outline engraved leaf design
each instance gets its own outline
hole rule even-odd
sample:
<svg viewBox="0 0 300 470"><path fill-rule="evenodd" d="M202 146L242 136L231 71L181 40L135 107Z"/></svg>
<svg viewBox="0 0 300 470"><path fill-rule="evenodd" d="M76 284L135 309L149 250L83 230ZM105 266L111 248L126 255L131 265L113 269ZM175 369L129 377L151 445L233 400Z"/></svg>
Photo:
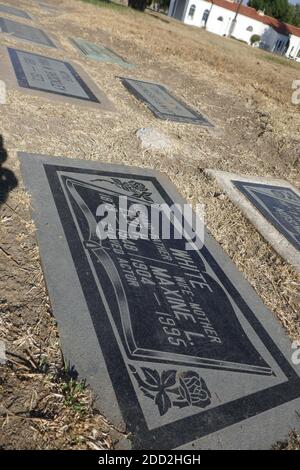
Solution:
<svg viewBox="0 0 300 470"><path fill-rule="evenodd" d="M149 396L147 392L152 392L156 393L159 389L159 387L160 383L155 381L155 377L148 371L152 371L152 369L144 368L142 368L144 375L146 375L143 369L146 369L148 372L148 377L152 383L150 383L141 377L135 367L131 365L129 365L129 367L135 377L140 389L142 390L145 395ZM155 394L151 397L154 399ZM159 379L159 374L158 377Z"/></svg>
<svg viewBox="0 0 300 470"><path fill-rule="evenodd" d="M165 414L172 405L171 401L168 395L163 391L161 391L156 395L155 399L155 403L158 407L159 412L161 416Z"/></svg>
<svg viewBox="0 0 300 470"><path fill-rule="evenodd" d="M175 385L176 381L176 371L174 370L171 370L167 371L163 371L161 379L162 381L162 385L167 388L167 387L171 387Z"/></svg>
<svg viewBox="0 0 300 470"><path fill-rule="evenodd" d="M128 365L137 382L140 389L145 396L153 400L158 408L160 416L164 415L170 408L174 407L183 408L189 406L204 408L211 404L211 394L203 378L195 371L185 371L178 374L176 370L170 370L164 371L160 374L157 370L145 367L141 367L143 378L134 366Z"/></svg>
<svg viewBox="0 0 300 470"><path fill-rule="evenodd" d="M153 200L150 196L149 194L145 193L144 192L143 197L144 199L149 202L153 202Z"/></svg>
<svg viewBox="0 0 300 470"><path fill-rule="evenodd" d="M151 193L149 189L142 183L138 181L134 180L127 180L123 181L117 178L112 178L108 180L104 178L97 178L92 180L94 182L107 182L113 184L122 189L128 192L131 192L133 197L140 198L141 198L149 202L153 202L153 199L151 197Z"/></svg>
<svg viewBox="0 0 300 470"><path fill-rule="evenodd" d="M157 385L159 388L160 382L160 376L157 370L152 369L143 367L145 368L142 368L144 374L147 382L151 385Z"/></svg>

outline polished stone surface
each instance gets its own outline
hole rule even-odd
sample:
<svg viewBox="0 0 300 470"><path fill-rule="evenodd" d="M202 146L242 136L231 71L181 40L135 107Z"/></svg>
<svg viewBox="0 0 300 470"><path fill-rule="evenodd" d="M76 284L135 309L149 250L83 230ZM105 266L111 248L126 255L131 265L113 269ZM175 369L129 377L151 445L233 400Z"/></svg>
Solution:
<svg viewBox="0 0 300 470"><path fill-rule="evenodd" d="M30 15L25 11L11 6L0 4L0 13L5 13L27 19L32 19Z"/></svg>
<svg viewBox="0 0 300 470"><path fill-rule="evenodd" d="M132 68L135 66L129 63L116 53L110 49L101 45L97 44L78 38L71 38L70 40L76 47L78 49L88 58L100 61L105 62L116 64L121 66L125 68Z"/></svg>
<svg viewBox="0 0 300 470"><path fill-rule="evenodd" d="M27 154L19 154L25 187L30 194L44 273L54 314L58 323L65 359L91 386L98 397L97 408L116 425L124 424L131 434L134 448L151 449L192 448L268 448L278 440L284 438L292 427L299 428L300 390L299 368L291 362L291 345L273 315L264 305L211 236L205 231L204 245L192 250L186 247L187 238L177 238L171 222L171 238L125 239L123 225L134 223L132 204L143 204L145 219L149 215L153 204L180 205L185 202L166 178L153 170L64 158ZM99 238L99 223L104 215L103 208L116 213L117 239ZM150 218L150 225L146 224L148 234L153 222Z"/></svg>
<svg viewBox="0 0 300 470"><path fill-rule="evenodd" d="M184 123L195 124L211 127L213 127L211 123L202 115L195 111L175 97L163 86L159 84L128 78L121 77L122 82L126 88L138 98L143 101L156 116L161 119Z"/></svg>
<svg viewBox="0 0 300 470"><path fill-rule="evenodd" d="M283 186L274 186L271 184L263 184L234 180L233 183L249 200L270 223L274 225L277 230L300 252L300 196L294 191L291 188Z"/></svg>
<svg viewBox="0 0 300 470"><path fill-rule="evenodd" d="M0 31L16 38L32 42L41 45L55 48L56 46L54 43L43 30L30 26L26 24L22 24L5 18L0 18Z"/></svg>
<svg viewBox="0 0 300 470"><path fill-rule="evenodd" d="M98 100L70 63L29 52L8 48L9 53L20 88L21 87L62 95L68 97L76 98L89 101L98 102Z"/></svg>

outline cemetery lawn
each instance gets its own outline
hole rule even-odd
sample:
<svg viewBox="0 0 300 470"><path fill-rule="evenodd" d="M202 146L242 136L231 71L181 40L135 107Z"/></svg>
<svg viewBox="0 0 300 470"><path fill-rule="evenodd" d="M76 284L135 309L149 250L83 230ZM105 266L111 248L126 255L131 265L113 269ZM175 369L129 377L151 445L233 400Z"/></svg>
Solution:
<svg viewBox="0 0 300 470"><path fill-rule="evenodd" d="M17 155L19 151L153 168L166 174L190 204L204 202L206 223L210 231L250 283L266 305L280 321L291 339L300 339L300 302L299 277L293 268L282 259L220 190L218 186L204 175L203 169L212 168L236 173L283 178L300 188L300 106L291 105L292 81L300 78L300 64L281 59L231 39L221 38L153 12L139 13L124 7L110 7L99 2L84 2L77 0L52 1L64 12L56 17L47 14L31 1L23 0L21 8L32 14L39 26L59 40L65 50L53 50L1 36L2 44L70 61L81 65L91 78L115 105L117 113L109 113L67 103L58 102L23 94L21 90L9 90L6 105L0 105L2 148L0 154L2 167L11 171L11 180L19 184L6 195L0 193L0 337L6 344L7 364L0 367L0 449L90 449L112 448L126 444L126 430L114 428L95 410L92 391L82 383L77 383L63 360L59 344L59 335L44 282L30 209L30 198L24 191ZM159 82L166 85L178 96L207 116L217 126L213 132L199 126L172 123L156 119L149 110L123 87L117 76L126 76ZM108 46L137 67L131 70L87 59L72 46L68 37L77 37ZM141 149L135 132L142 127L152 127L171 138L174 147L166 152ZM277 444L279 448L300 449L300 437L292 433L289 442Z"/></svg>

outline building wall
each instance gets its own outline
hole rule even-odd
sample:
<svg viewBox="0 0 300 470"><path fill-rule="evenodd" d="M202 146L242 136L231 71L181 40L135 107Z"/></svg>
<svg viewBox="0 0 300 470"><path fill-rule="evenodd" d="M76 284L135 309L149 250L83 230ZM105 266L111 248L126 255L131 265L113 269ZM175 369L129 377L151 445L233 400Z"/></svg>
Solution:
<svg viewBox="0 0 300 470"><path fill-rule="evenodd" d="M300 62L300 38L296 36L292 35L290 37L290 42L289 47L287 51L286 56L299 62Z"/></svg>
<svg viewBox="0 0 300 470"><path fill-rule="evenodd" d="M206 25L206 29L211 32L219 35L224 36L228 35L230 28L231 22L234 17L234 13L230 11L215 5L213 5ZM220 21L221 17L224 20Z"/></svg>
<svg viewBox="0 0 300 470"><path fill-rule="evenodd" d="M206 24L207 31L223 36L227 36L230 32L232 22L236 13L223 8L205 1L206 0L189 0L189 3L187 7L185 16L182 20L187 24L201 27L205 27L205 23L203 20L203 15L206 10L210 13ZM239 15L234 29L233 36L240 40L244 41L250 44L250 39L253 34L262 34L267 27L262 23L247 17ZM196 7L193 15L190 15L192 5ZM247 31L247 27L252 27L253 31ZM219 18L223 18L223 21L220 21Z"/></svg>
<svg viewBox="0 0 300 470"><path fill-rule="evenodd" d="M168 16L171 16L179 20L184 21L186 11L189 0L170 0L170 2L168 10Z"/></svg>
<svg viewBox="0 0 300 470"><path fill-rule="evenodd" d="M168 11L168 16L171 16L169 17L173 16L174 7L176 0L170 0Z"/></svg>
<svg viewBox="0 0 300 470"><path fill-rule="evenodd" d="M238 39L246 42L251 45L251 36L256 35L262 36L267 28L269 27L256 20L247 17L242 15L238 15L237 22L235 27L232 33L232 36Z"/></svg>
<svg viewBox="0 0 300 470"><path fill-rule="evenodd" d="M188 9L187 7L186 14L184 19L184 23L200 27L204 27L206 23L202 20L205 10L210 11L212 6L213 5L209 2L204 1L206 0L189 0ZM196 8L193 16L190 15L191 7L194 5Z"/></svg>
<svg viewBox="0 0 300 470"><path fill-rule="evenodd" d="M190 0L174 0L174 2L171 0L170 7L169 5L168 15L173 17L179 20L184 21L186 11L189 1Z"/></svg>
<svg viewBox="0 0 300 470"><path fill-rule="evenodd" d="M266 50L277 53L282 55L285 54L286 50L289 40L289 36L281 34L275 31L273 28L270 27L266 29L264 33L261 37L261 47Z"/></svg>
<svg viewBox="0 0 300 470"><path fill-rule="evenodd" d="M230 33L235 38L250 44L252 35L259 35L261 38L261 46L266 50L289 57L300 62L300 38L296 36L292 35L291 36L278 33L271 27L261 22L240 14L238 14L236 23L232 32L233 21L236 13L203 0L171 0L168 15L173 16L187 24L200 27L205 27L207 31L223 36L228 36Z"/></svg>

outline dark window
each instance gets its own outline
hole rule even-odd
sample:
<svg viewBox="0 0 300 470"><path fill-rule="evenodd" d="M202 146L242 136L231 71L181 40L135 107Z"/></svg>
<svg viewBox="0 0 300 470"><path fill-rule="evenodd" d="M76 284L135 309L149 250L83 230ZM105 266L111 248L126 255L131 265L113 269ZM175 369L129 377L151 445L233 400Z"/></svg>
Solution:
<svg viewBox="0 0 300 470"><path fill-rule="evenodd" d="M223 17L222 16L218 17L217 21L218 20L219 21L223 21Z"/></svg>
<svg viewBox="0 0 300 470"><path fill-rule="evenodd" d="M206 23L208 19L209 15L209 11L207 8L203 13L202 20L205 24Z"/></svg>
<svg viewBox="0 0 300 470"><path fill-rule="evenodd" d="M192 4L189 10L188 16L192 19L193 19L195 13L196 7L193 3L193 6Z"/></svg>

